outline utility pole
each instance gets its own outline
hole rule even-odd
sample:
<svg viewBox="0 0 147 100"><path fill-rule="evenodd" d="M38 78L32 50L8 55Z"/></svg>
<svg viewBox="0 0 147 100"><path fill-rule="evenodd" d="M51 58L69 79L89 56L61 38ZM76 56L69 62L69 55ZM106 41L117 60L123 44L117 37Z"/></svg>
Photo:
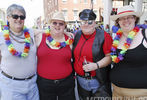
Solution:
<svg viewBox="0 0 147 100"><path fill-rule="evenodd" d="M91 0L91 8L93 11L93 0Z"/></svg>

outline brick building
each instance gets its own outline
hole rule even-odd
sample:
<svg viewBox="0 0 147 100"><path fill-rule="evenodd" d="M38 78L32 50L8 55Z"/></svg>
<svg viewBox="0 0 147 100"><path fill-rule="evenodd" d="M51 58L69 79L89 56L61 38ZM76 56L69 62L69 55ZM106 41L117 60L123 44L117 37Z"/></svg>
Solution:
<svg viewBox="0 0 147 100"><path fill-rule="evenodd" d="M90 9L93 8L93 10L97 15L97 19L95 20L100 21L102 16L100 15L103 9L103 7L102 0L48 0L44 0L44 9L45 21L48 22L49 22L49 21L52 16L54 12L59 11L63 12L64 15L66 19L66 21L71 22L76 22L74 21L78 20L78 16L79 12L86 8ZM90 1L94 1L92 2ZM93 3L93 5L91 4Z"/></svg>
<svg viewBox="0 0 147 100"><path fill-rule="evenodd" d="M64 15L66 19L66 21L71 22L76 22L74 21L78 20L78 15L80 11L86 8L93 8L94 12L96 13L97 17L96 21L103 21L104 23L104 25L109 24L111 23L109 18L111 13L111 10L113 10L113 8L117 8L116 9L123 6L124 5L130 5L128 4L134 5L137 10L137 11L141 11L143 9L145 13L146 11L147 0L44 0L44 19L46 23L48 23L54 12L59 11L63 12ZM146 14L143 15L141 23L144 19L146 19ZM93 7L92 5L93 3Z"/></svg>

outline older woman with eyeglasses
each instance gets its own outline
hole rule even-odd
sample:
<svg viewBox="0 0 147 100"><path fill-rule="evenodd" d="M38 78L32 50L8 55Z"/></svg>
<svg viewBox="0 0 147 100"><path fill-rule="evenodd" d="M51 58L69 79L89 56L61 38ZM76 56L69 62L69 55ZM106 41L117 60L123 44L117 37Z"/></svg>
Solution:
<svg viewBox="0 0 147 100"><path fill-rule="evenodd" d="M75 37L73 45L74 65L75 72L77 73L78 90L80 99L82 100L99 99L96 97L111 97L111 93L110 82L108 78L108 72L110 68L109 64L111 63L110 51L111 47L112 39L110 35L102 30L96 29L96 14L92 11L94 10L87 9L85 9L79 13L80 21L80 26L81 30L77 32L76 36ZM103 83L103 87L102 85Z"/></svg>
<svg viewBox="0 0 147 100"><path fill-rule="evenodd" d="M0 76L0 100L39 100L37 84L36 83L36 77L37 79L36 70L36 46L34 43L34 35L33 30L25 28L24 25L25 20L26 16L26 13L23 7L19 5L13 4L9 6L7 10L7 21L8 21L7 25L5 25L3 30L0 34L0 53L1 57Z"/></svg>
<svg viewBox="0 0 147 100"><path fill-rule="evenodd" d="M38 60L37 69L38 77L37 82L39 90L40 100L75 100L75 95L74 90L75 84L72 66L71 63L71 58L72 56L71 49L70 47L73 41L73 38L68 37L65 33L64 31L66 26L66 24L64 16L61 12L55 12L50 21L50 29L47 29L45 33L43 35L41 34L38 35L38 38L36 38L37 48L38 46L37 54Z"/></svg>
<svg viewBox="0 0 147 100"><path fill-rule="evenodd" d="M147 77L146 79L147 71L147 59L146 61L147 55L147 30L141 29L137 26L137 23L139 19L140 16L141 18L141 12L135 12L135 8L129 5L128 5L117 9L119 10L118 11L116 15L111 16L111 19L116 22L119 29L116 34L116 36L114 39L113 44L111 50L111 55L113 63L113 67L111 71L110 72L110 78L112 82L113 90L113 99L129 100L133 100L146 99L147 95Z"/></svg>

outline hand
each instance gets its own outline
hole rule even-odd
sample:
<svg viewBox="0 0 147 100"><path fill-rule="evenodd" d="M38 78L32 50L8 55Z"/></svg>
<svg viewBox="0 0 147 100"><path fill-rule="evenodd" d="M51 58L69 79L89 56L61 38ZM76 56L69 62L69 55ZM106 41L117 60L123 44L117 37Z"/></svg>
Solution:
<svg viewBox="0 0 147 100"><path fill-rule="evenodd" d="M69 37L74 39L74 34L70 32L65 32L65 34Z"/></svg>
<svg viewBox="0 0 147 100"><path fill-rule="evenodd" d="M83 66L83 71L84 69L86 73L87 72L93 71L97 69L97 64L93 62L88 62L88 64L84 65Z"/></svg>
<svg viewBox="0 0 147 100"><path fill-rule="evenodd" d="M34 37L35 35L36 37L42 35L44 32L45 34L45 30L35 29L33 29L34 33Z"/></svg>

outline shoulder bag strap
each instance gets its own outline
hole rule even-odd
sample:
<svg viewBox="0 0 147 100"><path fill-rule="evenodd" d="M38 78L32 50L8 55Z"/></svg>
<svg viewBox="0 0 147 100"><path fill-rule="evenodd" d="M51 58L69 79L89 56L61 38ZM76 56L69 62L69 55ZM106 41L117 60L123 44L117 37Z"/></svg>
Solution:
<svg viewBox="0 0 147 100"><path fill-rule="evenodd" d="M145 29L143 27L142 32L142 34L146 41L147 43L147 37L145 35Z"/></svg>

